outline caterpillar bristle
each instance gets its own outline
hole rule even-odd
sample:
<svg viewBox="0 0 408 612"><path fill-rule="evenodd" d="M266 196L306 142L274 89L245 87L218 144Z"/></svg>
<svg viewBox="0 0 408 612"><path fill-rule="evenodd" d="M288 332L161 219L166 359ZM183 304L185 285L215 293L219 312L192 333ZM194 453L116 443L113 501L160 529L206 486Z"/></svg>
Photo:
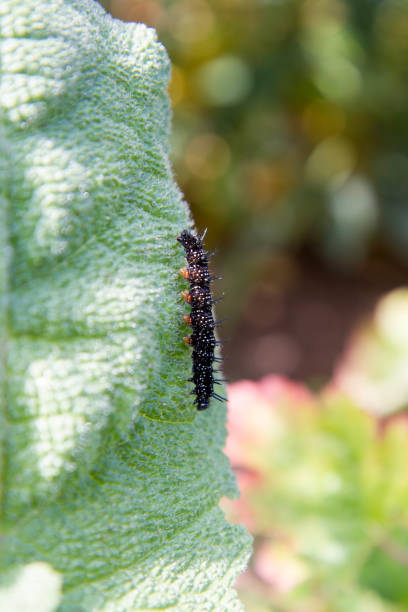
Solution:
<svg viewBox="0 0 408 612"><path fill-rule="evenodd" d="M227 398L224 397L214 392L211 394L216 400L221 401L227 401Z"/></svg>
<svg viewBox="0 0 408 612"><path fill-rule="evenodd" d="M214 325L217 327L219 326L227 320L227 318L225 318L218 320L214 321Z"/></svg>
<svg viewBox="0 0 408 612"><path fill-rule="evenodd" d="M205 228L203 232L199 238L200 242L202 243L206 235L208 228Z"/></svg>

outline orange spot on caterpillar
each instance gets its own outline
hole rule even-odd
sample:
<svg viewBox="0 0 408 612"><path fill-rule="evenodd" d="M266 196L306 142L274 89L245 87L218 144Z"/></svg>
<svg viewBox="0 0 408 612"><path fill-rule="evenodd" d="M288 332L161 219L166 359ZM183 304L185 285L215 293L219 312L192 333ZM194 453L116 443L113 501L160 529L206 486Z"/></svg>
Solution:
<svg viewBox="0 0 408 612"><path fill-rule="evenodd" d="M189 303L191 303L191 295L189 291L187 290L185 290L181 292L181 295L184 300Z"/></svg>
<svg viewBox="0 0 408 612"><path fill-rule="evenodd" d="M190 326L192 326L192 322L191 317L188 313L188 315L182 315L182 318L185 322L186 323Z"/></svg>
<svg viewBox="0 0 408 612"><path fill-rule="evenodd" d="M179 270L179 274L184 278L188 280L189 280L190 276L190 274L188 268L182 268L180 269Z"/></svg>
<svg viewBox="0 0 408 612"><path fill-rule="evenodd" d="M186 344L191 345L192 345L192 340L191 335L187 335L189 336L183 337L183 340Z"/></svg>

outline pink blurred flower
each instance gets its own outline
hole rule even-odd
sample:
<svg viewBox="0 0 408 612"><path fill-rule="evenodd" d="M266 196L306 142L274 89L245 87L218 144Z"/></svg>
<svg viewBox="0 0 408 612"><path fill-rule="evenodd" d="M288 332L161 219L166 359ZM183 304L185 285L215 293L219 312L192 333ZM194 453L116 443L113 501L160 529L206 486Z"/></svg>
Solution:
<svg viewBox="0 0 408 612"><path fill-rule="evenodd" d="M270 540L266 540L261 543L256 552L253 565L256 575L266 584L273 589L273 592L286 593L290 591L305 579L307 575L307 570L305 564L300 561L297 557L293 546L288 543L275 542Z"/></svg>
<svg viewBox="0 0 408 612"><path fill-rule="evenodd" d="M284 416L279 408L287 406L295 410L300 406L312 405L314 401L313 395L301 384L294 383L282 377L270 375L257 382L243 381L229 385L228 392L229 399L227 428L228 432L225 451L231 462L236 475L241 496L239 500L227 503L225 507L232 520L244 524L254 534L257 530L257 523L256 518L249 502L249 497L252 490L260 488L264 479L264 472L266 468L264 451L272 444L282 429Z"/></svg>
<svg viewBox="0 0 408 612"><path fill-rule="evenodd" d="M300 405L311 404L314 396L301 384L292 382L281 376L269 375L258 382L242 381L229 385L228 390L229 401L228 406L228 420L227 424L228 434L225 451L233 466L247 466L249 449L263 447L271 440L279 425L281 417L276 409L285 404L295 408Z"/></svg>

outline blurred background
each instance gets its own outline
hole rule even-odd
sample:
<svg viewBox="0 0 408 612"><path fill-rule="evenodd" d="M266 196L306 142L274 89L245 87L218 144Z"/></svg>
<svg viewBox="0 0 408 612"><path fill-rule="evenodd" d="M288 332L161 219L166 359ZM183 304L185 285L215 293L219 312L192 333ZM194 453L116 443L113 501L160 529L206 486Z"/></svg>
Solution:
<svg viewBox="0 0 408 612"><path fill-rule="evenodd" d="M123 21L141 21L156 28L173 64L170 92L173 108L172 152L175 174L200 230L208 226L207 247L219 249L213 268L225 277L218 287L227 295L217 308L218 318L228 317L222 332L227 337L225 374L234 384L230 385L228 453L239 477L242 494L239 504L225 509L255 534L255 555L239 589L248 609L310 612L346 610L381 611L408 610L408 433L404 416L408 405L408 293L405 289L408 266L408 0L104 0L104 7Z"/></svg>
<svg viewBox="0 0 408 612"><path fill-rule="evenodd" d="M222 332L232 339L227 374L230 379L255 378L274 371L318 386L330 376L350 329L371 310L379 295L405 282L408 266L408 7L405 0L111 0L104 5L116 17L126 21L141 21L156 28L173 64L170 92L174 112L172 141L173 161L177 180L191 207L198 229L209 228L207 244L220 250L214 267L225 277L220 286L227 296L218 309L220 317L229 316Z"/></svg>

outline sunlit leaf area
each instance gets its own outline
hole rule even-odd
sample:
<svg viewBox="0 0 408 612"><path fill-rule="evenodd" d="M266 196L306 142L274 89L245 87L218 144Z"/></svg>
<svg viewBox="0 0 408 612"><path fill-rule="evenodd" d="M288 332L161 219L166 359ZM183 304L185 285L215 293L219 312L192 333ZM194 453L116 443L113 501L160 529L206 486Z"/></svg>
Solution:
<svg viewBox="0 0 408 612"><path fill-rule="evenodd" d="M106 0L103 4L118 20L143 22L155 28L172 61L170 92L173 113L171 151L174 173L200 231L208 226L207 247L219 249L211 264L224 278L215 285L216 297L226 294L217 307L219 318L228 317L219 332L231 340L223 349L228 387L228 438L225 450L237 475L241 498L221 503L230 521L244 524L254 537L254 551L248 568L236 585L248 612L400 612L408 609L408 21L408 0Z"/></svg>
<svg viewBox="0 0 408 612"><path fill-rule="evenodd" d="M180 292L187 286L176 270L186 261L176 237L183 228L192 227L190 212L175 181L169 157L170 105L167 90L170 74L170 59L152 27L115 20L94 0L6 0L0 3L0 119L0 612L132 612L152 610L243 610L234 585L247 564L253 540L243 527L228 521L219 504L222 497L237 498L236 480L224 451L226 432L226 402L198 413L191 391L191 351L181 339L186 333Z"/></svg>

